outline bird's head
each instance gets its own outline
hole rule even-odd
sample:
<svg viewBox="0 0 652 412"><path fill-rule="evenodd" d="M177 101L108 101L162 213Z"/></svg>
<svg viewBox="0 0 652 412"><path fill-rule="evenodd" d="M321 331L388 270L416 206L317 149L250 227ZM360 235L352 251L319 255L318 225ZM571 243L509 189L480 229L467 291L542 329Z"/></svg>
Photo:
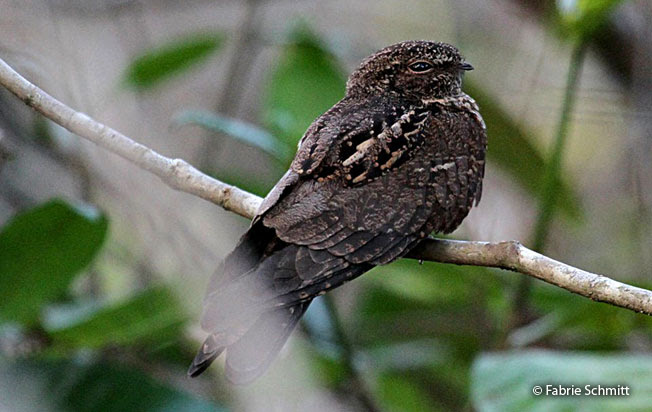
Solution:
<svg viewBox="0 0 652 412"><path fill-rule="evenodd" d="M454 46L445 43L426 41L406 41L389 46L366 58L351 75L347 83L347 95L368 96L387 94L406 99L414 99L418 100L453 96L461 93L461 84L463 72L474 68L466 62Z"/></svg>

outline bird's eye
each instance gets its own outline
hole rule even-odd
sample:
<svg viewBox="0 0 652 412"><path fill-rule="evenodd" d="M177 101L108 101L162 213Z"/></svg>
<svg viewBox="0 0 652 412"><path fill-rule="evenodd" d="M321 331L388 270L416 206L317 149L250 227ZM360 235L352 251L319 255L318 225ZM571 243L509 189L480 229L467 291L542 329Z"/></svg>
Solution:
<svg viewBox="0 0 652 412"><path fill-rule="evenodd" d="M434 67L432 64L426 61L418 61L413 63L412 63L407 67L414 73L418 73L420 74L425 73L431 71Z"/></svg>

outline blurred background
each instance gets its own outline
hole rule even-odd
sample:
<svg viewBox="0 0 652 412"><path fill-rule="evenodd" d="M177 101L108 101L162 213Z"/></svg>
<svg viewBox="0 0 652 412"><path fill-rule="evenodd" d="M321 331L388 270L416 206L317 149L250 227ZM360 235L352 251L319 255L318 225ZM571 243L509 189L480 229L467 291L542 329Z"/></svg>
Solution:
<svg viewBox="0 0 652 412"><path fill-rule="evenodd" d="M186 369L204 335L198 321L204 287L213 271L247 228L248 221L193 196L174 191L148 173L44 120L3 89L0 93L0 411L440 411L650 410L652 403L652 322L649 317L588 300L516 273L405 260L377 269L313 303L302 323L267 374L250 386L234 387L224 381L220 360L198 379L186 379ZM646 288L652 288L652 3L646 0L488 0L366 0L353 2L338 0L187 0L0 0L0 57L48 93L167 156L184 158L205 172L263 196L287 168L299 139L310 122L343 96L345 79L363 57L389 44L408 39L429 39L454 43L477 69L466 75L464 89L478 101L489 131L489 154L483 199L452 238L490 241L515 239L563 262ZM602 398L533 396L533 384L629 385L630 397Z"/></svg>

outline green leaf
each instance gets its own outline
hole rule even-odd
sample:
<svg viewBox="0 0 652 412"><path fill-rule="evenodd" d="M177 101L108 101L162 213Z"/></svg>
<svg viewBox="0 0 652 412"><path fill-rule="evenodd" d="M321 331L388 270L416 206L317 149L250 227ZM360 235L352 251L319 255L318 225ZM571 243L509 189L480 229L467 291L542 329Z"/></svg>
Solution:
<svg viewBox="0 0 652 412"><path fill-rule="evenodd" d="M72 384L62 391L55 384L50 390L59 395L60 403L67 410L73 410L78 412L107 411L145 411L168 412L175 411L198 412L217 412L226 410L211 402L196 398L188 394L163 385L143 374L132 369L126 369L104 364L98 364L81 371L70 368L60 375L70 383L71 371L74 375Z"/></svg>
<svg viewBox="0 0 652 412"><path fill-rule="evenodd" d="M652 357L644 355L616 355L539 351L515 351L501 353L483 354L475 360L472 370L471 389L474 408L479 411L626 411L648 411L652 401ZM574 385L584 391L586 385L618 386L625 385L630 387L629 396L549 396L533 394L533 387L540 384L545 392L547 384L568 386Z"/></svg>
<svg viewBox="0 0 652 412"><path fill-rule="evenodd" d="M85 348L99 348L111 345L132 345L138 343L149 342L160 344L167 340L175 338L180 333L180 329L186 318L180 306L169 289L162 287L154 287L138 294L122 302L98 309L91 313L85 313L80 317L59 327L51 322L44 325L45 329L50 333L51 343L49 350L55 353L64 353L72 349Z"/></svg>
<svg viewBox="0 0 652 412"><path fill-rule="evenodd" d="M5 393L11 389L11 396L2 397L0 404L9 410L27 412L63 412L67 411L86 412L93 412L97 411L110 412L137 411L142 412L219 412L227 410L214 403L162 384L133 368L120 367L107 363L82 364L70 361L48 362L23 362L11 363L0 359L0 389Z"/></svg>
<svg viewBox="0 0 652 412"><path fill-rule="evenodd" d="M487 125L489 140L487 155L489 160L494 162L513 177L518 184L530 193L534 198L538 197L543 180L546 167L546 161L541 151L533 143L534 139L527 131L514 122L506 112L480 87L469 81L465 81L465 89L477 102ZM576 220L582 219L582 211L579 197L572 184L567 178L558 183L559 192L557 199L559 208L566 217Z"/></svg>
<svg viewBox="0 0 652 412"><path fill-rule="evenodd" d="M255 147L272 156L284 164L288 164L292 159L294 152L291 147L268 132L252 124L229 117L198 110L186 110L175 116L174 123L178 125L194 124L211 131L223 133L250 146Z"/></svg>
<svg viewBox="0 0 652 412"><path fill-rule="evenodd" d="M172 76L180 73L204 61L223 44L223 35L213 33L211 34L196 34L175 40L150 51L136 58L128 66L124 75L124 82L130 88L138 90L150 89Z"/></svg>
<svg viewBox="0 0 652 412"><path fill-rule="evenodd" d="M557 6L558 18L562 32L565 35L582 40L591 37L604 24L615 7L624 2L624 0L557 0Z"/></svg>
<svg viewBox="0 0 652 412"><path fill-rule="evenodd" d="M278 65L268 78L264 93L263 114L265 123L270 130L290 147L295 147L298 141L315 118L323 113L344 96L346 77L336 60L315 35L304 24L295 28L290 35L290 42L284 47Z"/></svg>
<svg viewBox="0 0 652 412"><path fill-rule="evenodd" d="M43 306L64 294L75 277L89 264L100 249L107 233L108 223L106 217L97 210L89 206L75 207L60 200L54 200L16 216L4 226L0 234L0 320L19 322L30 325L37 319Z"/></svg>

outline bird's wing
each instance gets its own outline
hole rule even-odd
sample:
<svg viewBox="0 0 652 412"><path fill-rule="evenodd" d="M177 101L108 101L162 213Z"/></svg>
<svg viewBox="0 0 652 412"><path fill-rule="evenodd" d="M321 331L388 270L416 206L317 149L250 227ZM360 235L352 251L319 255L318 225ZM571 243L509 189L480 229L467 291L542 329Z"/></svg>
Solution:
<svg viewBox="0 0 652 412"><path fill-rule="evenodd" d="M353 107L352 112L341 117L340 123L331 121L316 122L304 138L291 169L294 182L274 204L268 207L262 220L264 226L274 228L277 236L284 242L305 246L314 254L325 251L352 264L369 263L374 265L387 263L399 256L418 238L426 235L433 230L448 232L456 227L480 193L479 178L484 166L485 131L480 117L464 107L439 113L437 106L422 107L394 105L389 112L376 108L388 105L372 105L367 107Z"/></svg>
<svg viewBox="0 0 652 412"><path fill-rule="evenodd" d="M396 258L417 238L425 236L424 228L437 202L434 181L443 170L432 171L431 158L415 156L426 140L436 140L437 136L429 136L432 113L428 110L420 110L413 108L394 108L390 114L371 108L356 108L340 122L317 122L305 136L289 173L284 180L292 183L277 191L272 203L263 208L262 224L275 229L276 235L284 242L307 247L306 252L297 258L307 259L301 266L309 271L308 255L325 261L328 257L324 253L352 264L369 263L374 265L386 263Z"/></svg>

